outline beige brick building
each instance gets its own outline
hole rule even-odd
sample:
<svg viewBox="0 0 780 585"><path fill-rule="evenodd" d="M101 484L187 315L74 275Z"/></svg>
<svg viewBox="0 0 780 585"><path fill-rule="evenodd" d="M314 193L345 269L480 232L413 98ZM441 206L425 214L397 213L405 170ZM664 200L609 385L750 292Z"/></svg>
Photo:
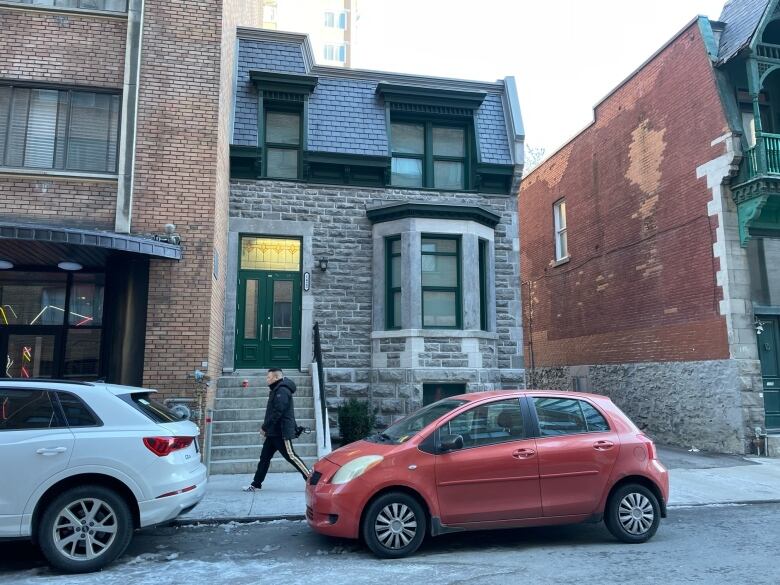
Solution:
<svg viewBox="0 0 780 585"><path fill-rule="evenodd" d="M257 26L261 14L246 0L192 2L181 0L0 0L0 200L0 306L0 355L7 356L2 376L97 379L156 387L170 396L192 396L196 368L212 376L221 371L229 170L229 135L237 25Z"/></svg>

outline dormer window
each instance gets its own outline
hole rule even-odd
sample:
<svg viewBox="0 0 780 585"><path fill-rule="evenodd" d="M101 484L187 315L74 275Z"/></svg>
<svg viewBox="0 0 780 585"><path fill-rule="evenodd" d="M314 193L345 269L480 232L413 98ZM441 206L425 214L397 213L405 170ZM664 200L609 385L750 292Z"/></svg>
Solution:
<svg viewBox="0 0 780 585"><path fill-rule="evenodd" d="M265 111L265 144L266 176L270 178L281 178L294 179L299 178L301 138L301 116L300 111L295 111L275 109L271 106Z"/></svg>
<svg viewBox="0 0 780 585"><path fill-rule="evenodd" d="M395 186L461 190L466 188L465 181L466 174L467 128L464 124L450 125L438 124L430 122L411 122L400 121L391 123L391 148L392 152L391 171L391 184Z"/></svg>

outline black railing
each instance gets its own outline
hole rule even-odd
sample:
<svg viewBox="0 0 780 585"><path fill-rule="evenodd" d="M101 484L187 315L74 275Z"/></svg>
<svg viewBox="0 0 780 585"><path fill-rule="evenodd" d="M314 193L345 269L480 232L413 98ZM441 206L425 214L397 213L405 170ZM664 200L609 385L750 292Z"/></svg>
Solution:
<svg viewBox="0 0 780 585"><path fill-rule="evenodd" d="M322 434L323 445L327 445L327 439L325 436L327 429L327 410L325 392L325 385L321 342L320 333L318 322L314 322L313 331L314 358L317 365L317 370L318 380L323 433Z"/></svg>

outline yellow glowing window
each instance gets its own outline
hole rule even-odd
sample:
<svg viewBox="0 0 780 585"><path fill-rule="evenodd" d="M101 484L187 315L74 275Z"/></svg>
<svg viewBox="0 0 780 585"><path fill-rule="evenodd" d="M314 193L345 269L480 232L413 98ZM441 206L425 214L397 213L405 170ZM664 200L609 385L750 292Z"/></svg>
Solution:
<svg viewBox="0 0 780 585"><path fill-rule="evenodd" d="M241 269L248 270L291 271L297 272L300 268L301 244L300 240L267 238L244 237L241 241Z"/></svg>

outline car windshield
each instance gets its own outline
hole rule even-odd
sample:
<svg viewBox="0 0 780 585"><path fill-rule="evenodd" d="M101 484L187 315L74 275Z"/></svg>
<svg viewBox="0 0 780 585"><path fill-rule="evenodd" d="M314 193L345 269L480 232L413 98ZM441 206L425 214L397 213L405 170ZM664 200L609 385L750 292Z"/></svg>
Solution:
<svg viewBox="0 0 780 585"><path fill-rule="evenodd" d="M405 442L431 423L436 420L467 402L466 400L448 399L444 399L422 408L405 418L388 427L383 433L370 438L378 442L386 442L401 443Z"/></svg>

